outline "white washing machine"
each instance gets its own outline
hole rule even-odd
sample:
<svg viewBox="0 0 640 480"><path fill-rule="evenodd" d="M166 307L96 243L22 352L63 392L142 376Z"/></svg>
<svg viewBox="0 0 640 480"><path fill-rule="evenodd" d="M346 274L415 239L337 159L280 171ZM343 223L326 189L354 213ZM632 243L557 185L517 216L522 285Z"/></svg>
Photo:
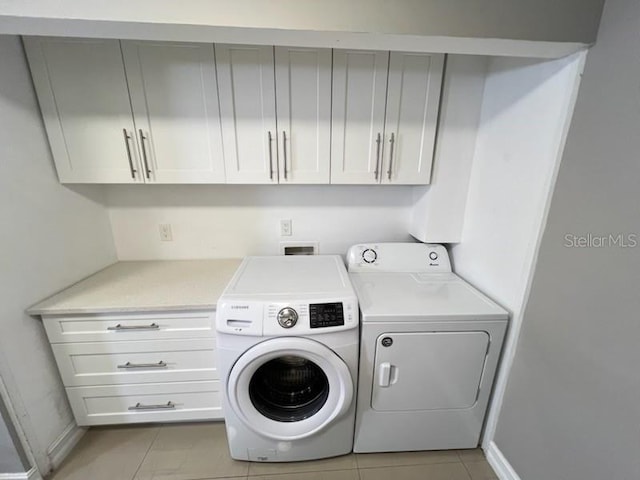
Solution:
<svg viewBox="0 0 640 480"><path fill-rule="evenodd" d="M349 273L359 301L361 316L361 345L354 452L376 452L475 448L478 443L508 321L507 312L452 272L447 251L443 246L414 243L382 243L353 246L348 253Z"/></svg>
<svg viewBox="0 0 640 480"><path fill-rule="evenodd" d="M246 257L218 301L216 319L219 370L224 387L223 406L231 455L234 459L267 462L298 461L338 456L352 451L353 442L359 343L359 317L357 300L342 259L338 256L281 256L277 257Z"/></svg>

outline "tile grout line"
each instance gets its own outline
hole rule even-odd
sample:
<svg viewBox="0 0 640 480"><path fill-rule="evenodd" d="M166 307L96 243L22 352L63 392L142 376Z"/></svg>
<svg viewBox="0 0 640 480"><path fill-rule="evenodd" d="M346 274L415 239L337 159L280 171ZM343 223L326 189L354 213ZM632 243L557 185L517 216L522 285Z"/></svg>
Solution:
<svg viewBox="0 0 640 480"><path fill-rule="evenodd" d="M164 426L164 424L161 424L157 429L156 435L154 436L147 449L139 464L130 480L134 480L143 464L159 435L161 430Z"/></svg>
<svg viewBox="0 0 640 480"><path fill-rule="evenodd" d="M393 468L400 467L417 466L440 465L444 464L465 463L460 459L456 461L441 461L425 463L424 462L420 463L407 463L386 465L382 464L381 465L367 466L358 466L356 467L358 470L363 469L365 470L383 468Z"/></svg>
<svg viewBox="0 0 640 480"><path fill-rule="evenodd" d="M468 468L464 461L461 461L462 465L466 472L468 477L469 477L469 480L473 480L471 473Z"/></svg>

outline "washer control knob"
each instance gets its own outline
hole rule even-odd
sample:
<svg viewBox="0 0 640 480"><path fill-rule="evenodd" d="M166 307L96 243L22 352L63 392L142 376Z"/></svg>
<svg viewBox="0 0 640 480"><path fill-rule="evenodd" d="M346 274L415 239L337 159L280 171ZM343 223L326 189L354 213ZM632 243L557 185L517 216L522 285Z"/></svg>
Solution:
<svg viewBox="0 0 640 480"><path fill-rule="evenodd" d="M377 254L376 251L370 248L368 248L362 252L362 258L364 262L370 264L375 262L377 258Z"/></svg>
<svg viewBox="0 0 640 480"><path fill-rule="evenodd" d="M282 328L291 328L296 325L298 318L298 314L293 308L289 307L285 307L278 312L277 317L278 322Z"/></svg>
<svg viewBox="0 0 640 480"><path fill-rule="evenodd" d="M429 254L429 258L434 261L438 259L438 253L434 251L431 251Z"/></svg>

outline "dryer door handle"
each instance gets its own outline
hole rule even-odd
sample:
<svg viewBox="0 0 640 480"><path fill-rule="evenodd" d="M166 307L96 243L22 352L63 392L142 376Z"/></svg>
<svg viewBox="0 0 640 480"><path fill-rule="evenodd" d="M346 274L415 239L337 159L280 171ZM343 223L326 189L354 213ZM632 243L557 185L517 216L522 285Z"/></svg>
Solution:
<svg viewBox="0 0 640 480"><path fill-rule="evenodd" d="M387 362L379 364L378 377L379 386L384 387L389 387L391 380L391 363Z"/></svg>

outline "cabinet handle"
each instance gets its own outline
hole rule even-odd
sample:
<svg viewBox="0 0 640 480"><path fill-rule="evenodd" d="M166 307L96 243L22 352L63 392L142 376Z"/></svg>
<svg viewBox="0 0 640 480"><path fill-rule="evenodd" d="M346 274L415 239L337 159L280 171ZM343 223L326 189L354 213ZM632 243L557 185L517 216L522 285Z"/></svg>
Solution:
<svg viewBox="0 0 640 480"><path fill-rule="evenodd" d="M379 172L380 157L381 141L381 134L382 133L378 132L376 140L376 161L374 174L375 178L375 180L378 180Z"/></svg>
<svg viewBox="0 0 640 480"><path fill-rule="evenodd" d="M112 331L119 331L142 330L159 330L159 325L155 323L151 323L150 325L131 326L127 326L119 324L115 325L116 326L107 327L107 330Z"/></svg>
<svg viewBox="0 0 640 480"><path fill-rule="evenodd" d="M287 160L286 139L286 132L284 131L282 132L283 138L283 154L284 162L283 160L284 166L284 179L287 180Z"/></svg>
<svg viewBox="0 0 640 480"><path fill-rule="evenodd" d="M395 140L394 133L391 133L390 144L389 164L388 175L388 179L391 180L392 176L392 169L393 157Z"/></svg>
<svg viewBox="0 0 640 480"><path fill-rule="evenodd" d="M147 140L142 130L143 129L139 129L139 133L143 158L144 165L146 173L146 179L150 179L151 170L149 169L146 149L145 146L145 140Z"/></svg>
<svg viewBox="0 0 640 480"><path fill-rule="evenodd" d="M168 364L163 361L159 361L158 363L147 363L135 364L130 362L126 362L126 363L122 365L118 365L117 368L121 369L125 369L148 368L162 368L160 369L168 368Z"/></svg>
<svg viewBox="0 0 640 480"><path fill-rule="evenodd" d="M134 406L128 407L128 410L132 411L135 410L147 410L170 409L175 409L176 405L170 401L165 404L151 405L146 405L138 403Z"/></svg>
<svg viewBox="0 0 640 480"><path fill-rule="evenodd" d="M273 139L271 131L268 131L268 141L269 159L270 179L271 180L273 180L273 173L274 175L273 168L272 147L272 145Z"/></svg>
<svg viewBox="0 0 640 480"><path fill-rule="evenodd" d="M124 127L123 130L124 140L125 142L127 155L130 168L131 175L133 179L136 179L135 175L137 171L134 167L131 152L130 145L129 141L131 140L131 136Z"/></svg>

